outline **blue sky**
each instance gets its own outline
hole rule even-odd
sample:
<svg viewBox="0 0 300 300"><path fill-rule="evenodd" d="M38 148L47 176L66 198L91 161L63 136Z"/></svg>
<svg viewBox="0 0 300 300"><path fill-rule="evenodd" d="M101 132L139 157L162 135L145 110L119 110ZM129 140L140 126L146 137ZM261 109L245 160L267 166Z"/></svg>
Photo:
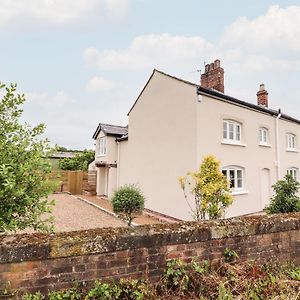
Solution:
<svg viewBox="0 0 300 300"><path fill-rule="evenodd" d="M270 107L275 108L281 107L282 111L300 119L300 2L291 0L277 1L266 0L220 1L123 0L2 0L0 8L0 81L5 82L16 82L20 92L26 93L27 101L24 107L24 119L33 125L41 122L47 125L46 135L52 143L72 148L93 148L92 135L99 122L103 122L127 125L127 113L154 68L194 82L199 82L199 73L194 71L203 68L204 61L209 62L219 57L225 70L225 93L249 102L255 103L257 90L260 83L265 83L269 94Z"/></svg>

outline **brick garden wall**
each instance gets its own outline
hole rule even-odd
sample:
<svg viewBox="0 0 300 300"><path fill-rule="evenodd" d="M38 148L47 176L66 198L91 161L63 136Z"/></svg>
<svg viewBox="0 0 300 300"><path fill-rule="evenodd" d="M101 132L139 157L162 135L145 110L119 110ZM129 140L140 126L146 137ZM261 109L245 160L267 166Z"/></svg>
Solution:
<svg viewBox="0 0 300 300"><path fill-rule="evenodd" d="M131 228L109 228L48 235L44 234L29 234L5 236L0 236L0 290L6 288L32 292L38 290L45 291L71 287L75 281L82 281L91 282L97 279L109 280L123 277L130 278L146 277L152 280L157 279L163 272L168 259L181 258L187 261L196 256L201 259L209 259L213 260L222 257L223 251L227 247L236 251L242 260L253 259L264 261L272 259L282 261L290 260L300 265L300 213L284 215L249 217L226 220L199 222L187 222L172 224L161 224Z"/></svg>

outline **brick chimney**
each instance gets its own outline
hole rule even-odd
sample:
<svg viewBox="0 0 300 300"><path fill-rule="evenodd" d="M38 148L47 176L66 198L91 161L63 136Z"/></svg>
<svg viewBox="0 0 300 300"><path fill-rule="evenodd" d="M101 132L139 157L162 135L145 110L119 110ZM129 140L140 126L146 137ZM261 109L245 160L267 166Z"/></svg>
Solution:
<svg viewBox="0 0 300 300"><path fill-rule="evenodd" d="M201 76L201 86L204 88L214 89L220 92L224 93L224 70L220 65L220 60L216 59L213 63L205 65L205 71Z"/></svg>
<svg viewBox="0 0 300 300"><path fill-rule="evenodd" d="M257 95L257 104L260 106L268 107L268 93L265 89L265 85L264 84L260 84L259 90L256 95Z"/></svg>

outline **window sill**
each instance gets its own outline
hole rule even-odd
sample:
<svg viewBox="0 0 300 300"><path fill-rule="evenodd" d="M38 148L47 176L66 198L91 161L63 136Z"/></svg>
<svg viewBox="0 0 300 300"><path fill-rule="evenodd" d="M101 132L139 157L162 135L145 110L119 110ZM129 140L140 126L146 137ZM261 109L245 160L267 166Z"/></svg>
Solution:
<svg viewBox="0 0 300 300"><path fill-rule="evenodd" d="M107 155L105 154L99 154L95 157L105 157Z"/></svg>
<svg viewBox="0 0 300 300"><path fill-rule="evenodd" d="M244 144L235 142L226 141L224 139L221 143L221 144L235 146L245 147L248 145Z"/></svg>
<svg viewBox="0 0 300 300"><path fill-rule="evenodd" d="M268 144L259 144L259 146L264 147L271 148L272 146Z"/></svg>
<svg viewBox="0 0 300 300"><path fill-rule="evenodd" d="M239 191L233 191L232 190L231 195L235 196L240 195L248 194L249 192L245 190L241 190Z"/></svg>
<svg viewBox="0 0 300 300"><path fill-rule="evenodd" d="M286 152L292 152L297 153L300 152L296 149L288 149L287 147Z"/></svg>

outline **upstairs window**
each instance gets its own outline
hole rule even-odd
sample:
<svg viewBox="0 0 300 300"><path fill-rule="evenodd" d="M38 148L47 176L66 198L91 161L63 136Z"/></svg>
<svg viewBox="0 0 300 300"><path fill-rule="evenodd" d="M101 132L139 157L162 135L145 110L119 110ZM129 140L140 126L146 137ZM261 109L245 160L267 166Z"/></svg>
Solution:
<svg viewBox="0 0 300 300"><path fill-rule="evenodd" d="M288 150L296 150L296 136L294 134L288 133L286 136L287 151Z"/></svg>
<svg viewBox="0 0 300 300"><path fill-rule="evenodd" d="M259 141L260 145L267 145L269 144L268 139L269 139L268 134L269 136L268 129L263 127L259 129Z"/></svg>
<svg viewBox="0 0 300 300"><path fill-rule="evenodd" d="M295 180L298 180L298 168L294 167L290 167L292 168L287 169L287 174L293 176L291 177Z"/></svg>
<svg viewBox="0 0 300 300"><path fill-rule="evenodd" d="M226 142L236 143L240 143L241 141L241 124L237 122L230 120L223 120L223 140Z"/></svg>
<svg viewBox="0 0 300 300"><path fill-rule="evenodd" d="M99 155L106 155L106 137L101 137L99 140Z"/></svg>
<svg viewBox="0 0 300 300"><path fill-rule="evenodd" d="M244 174L243 169L239 167L230 166L228 167L224 167L222 170L223 175L226 177L229 182L230 186L229 187L234 191L238 191L243 189L244 187Z"/></svg>

